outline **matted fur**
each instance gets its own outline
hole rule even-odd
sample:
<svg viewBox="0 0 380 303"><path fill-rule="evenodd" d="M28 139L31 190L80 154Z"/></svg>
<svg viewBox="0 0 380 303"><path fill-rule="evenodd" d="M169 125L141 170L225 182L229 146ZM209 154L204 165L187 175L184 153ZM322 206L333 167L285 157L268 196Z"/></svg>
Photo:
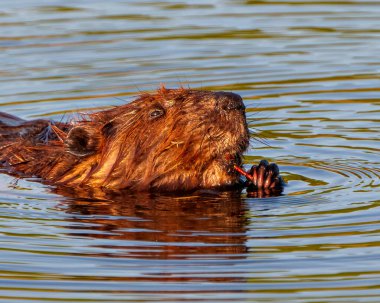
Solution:
<svg viewBox="0 0 380 303"><path fill-rule="evenodd" d="M24 175L40 177L50 183L78 187L84 186L117 189L183 191L196 189L235 186L239 181L239 175L230 168L234 164L240 165L242 152L248 147L249 139L243 102L239 96L232 93L203 91L184 89L171 89L161 88L153 94L143 94L131 103L89 115L74 124L59 123L52 125L47 121L41 120L25 122L15 117L12 124L12 116L4 116L8 122L2 123L0 114L0 161L11 172L18 172Z"/></svg>

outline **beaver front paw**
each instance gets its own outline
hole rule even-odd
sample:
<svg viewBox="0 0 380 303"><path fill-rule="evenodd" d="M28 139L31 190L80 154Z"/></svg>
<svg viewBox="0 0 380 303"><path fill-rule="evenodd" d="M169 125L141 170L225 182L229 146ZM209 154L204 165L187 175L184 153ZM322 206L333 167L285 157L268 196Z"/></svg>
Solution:
<svg viewBox="0 0 380 303"><path fill-rule="evenodd" d="M247 186L259 189L281 189L284 184L283 178L279 175L279 170L278 166L274 163L269 164L267 160L261 160L259 165L255 165L251 167L250 171L248 173L247 182Z"/></svg>
<svg viewBox="0 0 380 303"><path fill-rule="evenodd" d="M261 160L259 165L255 165L251 167L250 171L246 175L247 180L245 185L247 186L247 193L249 197L260 198L268 197L277 196L281 194L285 183L280 175L278 166L274 163L269 164L267 160Z"/></svg>
<svg viewBox="0 0 380 303"><path fill-rule="evenodd" d="M267 160L262 160L257 166L255 165L251 167L250 171L246 172L240 167L234 164L234 168L237 172L246 177L245 187L247 187L247 192L259 191L263 191L270 193L272 192L277 194L282 192L283 187L285 183L282 178L279 174L279 169L277 165L273 163L269 164Z"/></svg>

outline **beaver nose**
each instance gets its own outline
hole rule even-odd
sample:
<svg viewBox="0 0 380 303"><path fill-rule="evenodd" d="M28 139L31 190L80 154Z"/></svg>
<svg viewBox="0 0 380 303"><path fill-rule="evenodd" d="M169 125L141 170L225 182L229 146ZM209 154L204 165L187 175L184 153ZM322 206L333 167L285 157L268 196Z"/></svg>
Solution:
<svg viewBox="0 0 380 303"><path fill-rule="evenodd" d="M224 110L245 110L245 106L241 97L237 94L230 92L218 92L216 93L217 97L217 105Z"/></svg>

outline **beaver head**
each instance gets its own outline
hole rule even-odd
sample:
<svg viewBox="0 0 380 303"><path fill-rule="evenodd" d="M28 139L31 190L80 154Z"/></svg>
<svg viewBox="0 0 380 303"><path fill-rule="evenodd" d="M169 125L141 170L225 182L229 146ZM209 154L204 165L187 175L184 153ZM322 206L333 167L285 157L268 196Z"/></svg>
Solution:
<svg viewBox="0 0 380 303"><path fill-rule="evenodd" d="M232 186L238 183L240 176L230 168L235 164L240 165L242 152L248 147L249 135L245 115L245 108L240 95L228 92L215 92L185 89L168 89L162 88L153 94L143 94L131 103L88 115L86 119L75 123L73 127L61 127L63 144L59 145L56 141L53 145L37 147L41 154L34 156L39 162L30 161L25 165L40 167L39 170L24 170L56 184L63 184L76 187L80 186L101 187L113 189L156 190L173 191ZM56 134L61 132L56 127ZM48 166L45 158L49 159Z"/></svg>
<svg viewBox="0 0 380 303"><path fill-rule="evenodd" d="M78 184L116 189L131 188L139 190L154 189L171 191L176 190L189 190L199 188L207 188L236 185L239 176L228 168L232 160L240 164L242 152L248 147L249 138L244 105L240 96L229 92L216 92L182 89L168 89L162 88L154 94L145 94L128 104L90 115L87 122L83 121L70 130L66 139L67 151L80 160L74 166L57 180L61 183Z"/></svg>

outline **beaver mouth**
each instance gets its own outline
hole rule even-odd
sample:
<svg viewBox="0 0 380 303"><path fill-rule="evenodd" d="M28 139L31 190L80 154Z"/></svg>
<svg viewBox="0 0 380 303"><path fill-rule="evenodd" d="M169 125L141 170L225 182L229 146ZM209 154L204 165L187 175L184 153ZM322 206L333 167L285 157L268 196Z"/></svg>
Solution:
<svg viewBox="0 0 380 303"><path fill-rule="evenodd" d="M222 164L225 168L227 173L231 175L237 175L235 167L240 167L242 164L242 153L237 152L231 153L232 152L227 152L226 154L225 152L222 162Z"/></svg>

